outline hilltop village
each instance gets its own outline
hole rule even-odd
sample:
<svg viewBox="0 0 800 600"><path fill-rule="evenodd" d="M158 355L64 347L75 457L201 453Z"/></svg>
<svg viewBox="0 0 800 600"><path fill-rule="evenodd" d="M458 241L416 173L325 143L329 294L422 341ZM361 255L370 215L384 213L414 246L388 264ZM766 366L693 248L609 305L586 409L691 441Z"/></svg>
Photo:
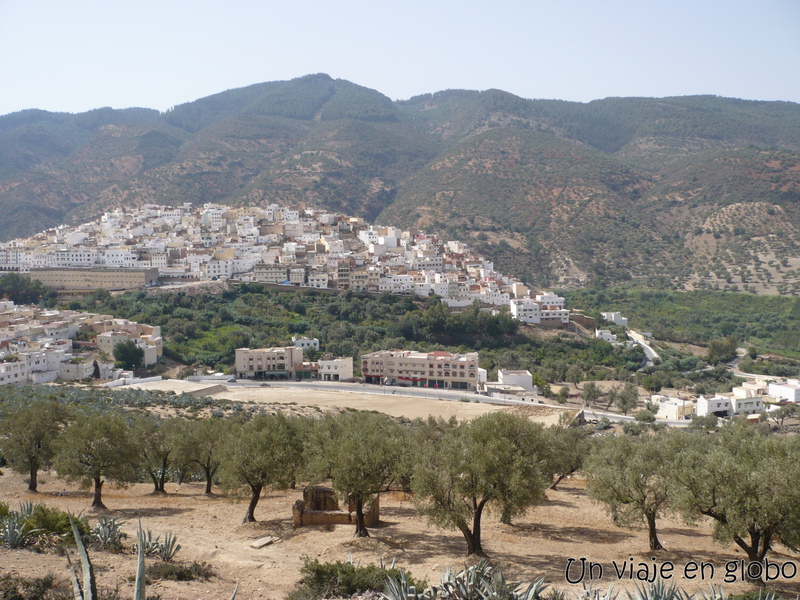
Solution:
<svg viewBox="0 0 800 600"><path fill-rule="evenodd" d="M466 307L476 300L489 306L509 306L513 316L527 323L569 323L570 314L562 298L548 293L533 294L520 280L497 273L492 263L473 253L468 246L458 241L443 241L429 234L405 232L393 227L374 227L357 218L306 208L290 208L279 206L232 208L209 203L197 210L187 203L180 207L145 205L140 208L120 209L104 214L99 220L73 227L60 226L28 238L0 244L0 270L26 273L64 294L106 289L110 291L207 280L230 280L312 288L440 296L449 307Z"/></svg>

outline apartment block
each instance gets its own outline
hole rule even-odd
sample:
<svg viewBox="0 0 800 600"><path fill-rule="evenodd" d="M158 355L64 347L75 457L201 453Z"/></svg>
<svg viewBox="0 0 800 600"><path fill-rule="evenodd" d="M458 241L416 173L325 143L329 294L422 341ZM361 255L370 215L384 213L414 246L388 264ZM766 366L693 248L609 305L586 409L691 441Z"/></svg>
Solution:
<svg viewBox="0 0 800 600"><path fill-rule="evenodd" d="M475 390L478 383L478 353L456 354L440 351L430 353L402 350L372 352L361 356L362 375L367 383L383 383L391 385L448 389Z"/></svg>
<svg viewBox="0 0 800 600"><path fill-rule="evenodd" d="M237 377L256 379L283 379L294 378L297 372L303 369L303 349L293 346L256 349L242 348L236 349L235 360Z"/></svg>
<svg viewBox="0 0 800 600"><path fill-rule="evenodd" d="M144 288L153 286L158 284L159 276L157 268L135 269L93 267L95 268L32 268L29 273L32 279L41 281L43 285L60 291L93 291L101 288L106 290L113 291Z"/></svg>

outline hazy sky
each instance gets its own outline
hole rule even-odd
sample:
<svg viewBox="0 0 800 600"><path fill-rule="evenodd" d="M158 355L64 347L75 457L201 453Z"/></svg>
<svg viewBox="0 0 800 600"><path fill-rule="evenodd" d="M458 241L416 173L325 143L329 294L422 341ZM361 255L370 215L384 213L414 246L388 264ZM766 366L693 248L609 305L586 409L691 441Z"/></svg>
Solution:
<svg viewBox="0 0 800 600"><path fill-rule="evenodd" d="M141 106L160 110L228 89L321 72L375 89L396 100L449 88L478 89L498 88L526 98L553 98L584 101L611 96L656 96L710 94L751 99L800 101L800 0L398 0L394 2L350 0L190 0L0 0L0 115L27 108L79 112L103 106L118 108Z"/></svg>

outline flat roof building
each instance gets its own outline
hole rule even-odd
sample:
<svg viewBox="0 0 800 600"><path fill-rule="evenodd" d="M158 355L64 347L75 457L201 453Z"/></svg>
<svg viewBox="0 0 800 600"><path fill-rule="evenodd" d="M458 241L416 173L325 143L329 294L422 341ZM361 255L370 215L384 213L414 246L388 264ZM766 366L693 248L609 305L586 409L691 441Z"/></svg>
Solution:
<svg viewBox="0 0 800 600"><path fill-rule="evenodd" d="M146 268L142 269L128 268L107 268L99 267L85 268L75 267L73 268L31 268L30 274L31 279L41 281L44 286L61 291L93 291L99 289L113 291L144 288L158 285L158 268Z"/></svg>
<svg viewBox="0 0 800 600"><path fill-rule="evenodd" d="M478 353L454 354L443 351L437 351L429 353L403 350L389 350L366 354L361 357L362 374L367 383L382 383L393 385L447 389L475 390L478 382Z"/></svg>

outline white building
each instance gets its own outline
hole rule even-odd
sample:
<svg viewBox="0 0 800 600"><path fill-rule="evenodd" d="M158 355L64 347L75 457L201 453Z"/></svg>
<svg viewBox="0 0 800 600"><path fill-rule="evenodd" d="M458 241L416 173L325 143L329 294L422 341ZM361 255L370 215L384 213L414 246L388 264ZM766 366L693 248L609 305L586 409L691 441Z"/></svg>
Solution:
<svg viewBox="0 0 800 600"><path fill-rule="evenodd" d="M324 359L318 361L318 376L321 381L341 381L353 378L353 361L352 357L339 357L341 358Z"/></svg>
<svg viewBox="0 0 800 600"><path fill-rule="evenodd" d="M733 397L731 400L732 407L734 415L743 415L759 414L765 410L762 398L760 397Z"/></svg>
<svg viewBox="0 0 800 600"><path fill-rule="evenodd" d="M292 336L292 341L295 347L302 349L304 351L310 349L317 351L319 351L320 347L319 339L315 338Z"/></svg>
<svg viewBox="0 0 800 600"><path fill-rule="evenodd" d="M617 339L615 335L610 332L612 331L605 329L595 329L595 336L596 338L607 342L612 344L617 342Z"/></svg>
<svg viewBox="0 0 800 600"><path fill-rule="evenodd" d="M697 399L696 410L697 416L701 417L713 414L719 417L729 417L732 413L731 398L718 395L710 398L701 396Z"/></svg>
<svg viewBox="0 0 800 600"><path fill-rule="evenodd" d="M695 406L693 401L659 395L653 395L650 400L657 404L658 408L656 414L656 418L670 420L680 420L692 417L695 413Z"/></svg>
<svg viewBox="0 0 800 600"><path fill-rule="evenodd" d="M516 370L500 369L498 372L498 383L505 385L516 385L527 391L534 391L534 386L532 382L532 374L527 370Z"/></svg>
<svg viewBox="0 0 800 600"><path fill-rule="evenodd" d="M605 320L610 321L614 323L619 326L626 327L628 326L628 319L622 316L620 312L604 312L600 314Z"/></svg>
<svg viewBox="0 0 800 600"><path fill-rule="evenodd" d="M18 356L10 355L0 359L0 386L11 384L23 384L27 383L28 375L27 361L23 360Z"/></svg>
<svg viewBox="0 0 800 600"><path fill-rule="evenodd" d="M784 382L769 383L768 388L768 394L774 397L787 400L791 402L800 402L800 380L796 379L788 379Z"/></svg>
<svg viewBox="0 0 800 600"><path fill-rule="evenodd" d="M522 322L527 323L537 324L541 323L541 307L537 302L529 298L520 298L518 299L511 299L509 304L512 317Z"/></svg>

